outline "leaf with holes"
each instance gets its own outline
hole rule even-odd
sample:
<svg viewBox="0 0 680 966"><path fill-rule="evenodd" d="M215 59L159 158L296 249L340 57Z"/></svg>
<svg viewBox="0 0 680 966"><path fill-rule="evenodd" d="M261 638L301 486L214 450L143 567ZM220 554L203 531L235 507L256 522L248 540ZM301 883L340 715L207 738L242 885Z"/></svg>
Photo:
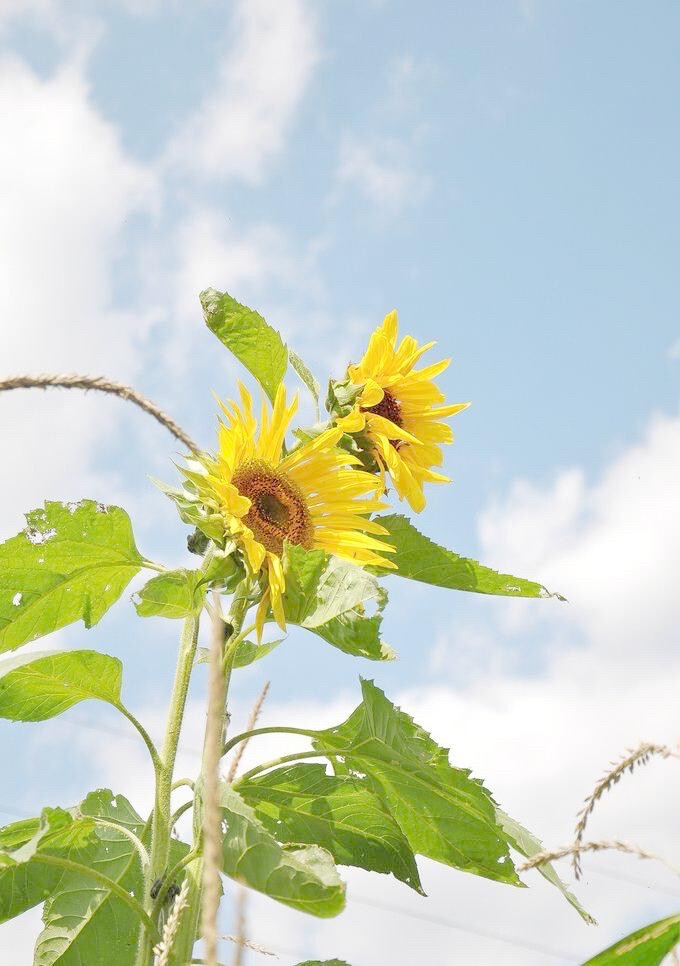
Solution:
<svg viewBox="0 0 680 966"><path fill-rule="evenodd" d="M494 800L480 780L471 778L468 770L450 766L447 750L437 745L428 734L407 715L389 701L371 681L362 680L363 701L342 725L316 733L314 747L332 759L337 773L364 778L402 830L414 852L463 870L515 885L521 885L510 857L508 837L496 816Z"/></svg>
<svg viewBox="0 0 680 966"><path fill-rule="evenodd" d="M357 867L382 873L390 873L423 895L415 859L408 842L396 823L385 810L381 802L364 783L352 778L339 777L326 774L326 765L299 763L273 770L237 784L239 794L254 808L257 816L268 831L284 844L317 844L328 850L338 864Z"/></svg>
<svg viewBox="0 0 680 966"><path fill-rule="evenodd" d="M387 535L378 537L397 551L389 557L398 567L398 571L389 571L378 568L370 568L376 573L383 575L391 573L440 587L478 593L514 597L556 597L563 600L558 594L552 594L537 582L502 574L480 564L472 559L463 557L435 543L418 531L404 515L394 514L375 518L387 531Z"/></svg>
<svg viewBox="0 0 680 966"><path fill-rule="evenodd" d="M675 915L647 925L630 934L588 961L582 966L659 966L680 941L680 915Z"/></svg>
<svg viewBox="0 0 680 966"><path fill-rule="evenodd" d="M221 293L213 289L207 289L200 294L205 320L209 328L249 371L256 378L272 402L285 375L288 362L288 351L278 332L271 327L259 313L240 303L227 293Z"/></svg>
<svg viewBox="0 0 680 966"><path fill-rule="evenodd" d="M135 607L139 615L144 617L159 616L175 619L182 619L197 613L201 610L206 593L207 585L201 572L196 570L179 569L162 573L148 581L134 597Z"/></svg>
<svg viewBox="0 0 680 966"><path fill-rule="evenodd" d="M120 703L122 665L118 659L95 651L80 650L74 651L23 655L0 663L0 717L15 721L43 721L60 714L83 700L98 699L116 706Z"/></svg>
<svg viewBox="0 0 680 966"><path fill-rule="evenodd" d="M539 839L500 809L496 807L496 814L507 835L511 847L528 859L542 851L544 847ZM595 920L583 907L575 895L568 890L565 884L559 877L551 863L547 862L537 867L537 871L549 882L559 890L584 920L587 924L596 924Z"/></svg>
<svg viewBox="0 0 680 966"><path fill-rule="evenodd" d="M345 904L345 889L329 852L317 845L283 848L264 826L254 811L232 787L223 783L221 791L221 802L223 821L223 870L225 874L274 899L300 911L324 918L335 916L341 912Z"/></svg>
<svg viewBox="0 0 680 966"><path fill-rule="evenodd" d="M119 507L108 507L86 500L76 504L46 502L44 508L27 513L28 526L23 532L0 545L0 652L14 649L80 619L90 628L97 623L106 611L121 595L126 586L145 563L135 546L129 516Z"/></svg>

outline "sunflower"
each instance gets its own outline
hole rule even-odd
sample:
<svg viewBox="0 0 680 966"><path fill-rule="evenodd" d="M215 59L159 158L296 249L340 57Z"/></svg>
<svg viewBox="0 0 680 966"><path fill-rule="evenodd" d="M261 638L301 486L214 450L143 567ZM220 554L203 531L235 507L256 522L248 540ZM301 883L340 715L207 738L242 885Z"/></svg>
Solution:
<svg viewBox="0 0 680 966"><path fill-rule="evenodd" d="M350 434L360 434L358 439L367 445L382 474L388 472L400 497L406 498L414 512L420 512L425 508L424 483L429 482L450 482L450 479L431 468L441 466L443 459L441 444L454 442L451 426L441 420L466 409L469 403L441 405L445 397L433 380L449 366L451 360L447 359L419 370L413 368L421 356L436 343L430 342L421 346L410 336L404 336L397 349L398 320L396 311L391 311L371 336L367 350L360 363L348 367L348 380L354 397L352 409L338 420L338 425Z"/></svg>
<svg viewBox="0 0 680 966"><path fill-rule="evenodd" d="M259 434L250 393L239 383L241 404L219 402L225 419L219 423L219 445L217 455L202 454L192 459L183 471L202 503L223 519L225 537L232 539L241 551L249 572L263 576L266 588L255 618L259 639L270 606L280 628L286 629L282 597L286 585L282 558L286 541L310 549L318 548L361 565L371 564L391 568L395 565L381 555L394 550L376 537L388 532L368 516L387 506L379 497L384 489L379 478L356 467L361 460L336 446L344 430L333 426L284 455L284 437L298 405L297 396L287 405L285 387L279 387L271 413L267 402L262 403Z"/></svg>

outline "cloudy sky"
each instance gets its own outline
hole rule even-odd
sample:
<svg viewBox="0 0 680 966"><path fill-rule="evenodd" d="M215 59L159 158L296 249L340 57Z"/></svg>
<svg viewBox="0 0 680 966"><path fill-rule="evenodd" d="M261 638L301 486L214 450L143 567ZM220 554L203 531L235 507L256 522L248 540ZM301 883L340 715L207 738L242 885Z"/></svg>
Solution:
<svg viewBox="0 0 680 966"><path fill-rule="evenodd" d="M384 667L350 659L299 630L266 662L236 677L234 714L242 719L266 677L273 681L266 721L335 724L358 700L358 674L371 677L491 787L502 806L554 847L571 841L576 810L610 760L642 739L674 743L680 736L677 706L680 545L680 298L677 285L680 217L677 111L679 6L667 3L484 0L477 3L393 0L105 0L0 0L0 371L79 371L127 380L156 400L208 448L216 423L211 389L228 396L238 370L203 325L196 293L211 285L262 311L323 379L360 355L370 329L396 306L404 328L455 360L441 381L450 398L474 402L457 420L457 439L446 458L455 485L434 491L418 527L452 549L561 591L570 603L476 598L394 581L385 631L400 660ZM335 922L315 922L255 896L249 902L249 934L289 966L306 958L342 957L354 966L442 963L577 964L624 931L679 909L680 884L667 870L621 856L587 858L577 892L601 925L590 928L533 872L519 891L423 861L424 900L392 880L351 871L348 911ZM127 508L143 553L171 564L186 562L183 528L148 476L175 480L176 442L156 424L117 401L56 392L0 395L0 534L11 537L41 500L90 497ZM143 751L115 714L89 703L46 725L0 725L0 820L35 814L43 804L72 805L91 788L107 784L146 808L151 786ZM66 629L49 644L100 648L125 659L127 703L155 730L161 726L176 650L174 623L134 619L128 596L92 631ZM680 861L677 831L680 783L676 762L659 762L622 781L592 818L592 837L624 838ZM28 964L39 917L33 912L0 930L0 966ZM194 771L203 721L203 678L198 674L179 768ZM264 739L249 751L253 764L276 747ZM227 900L223 927L233 929Z"/></svg>

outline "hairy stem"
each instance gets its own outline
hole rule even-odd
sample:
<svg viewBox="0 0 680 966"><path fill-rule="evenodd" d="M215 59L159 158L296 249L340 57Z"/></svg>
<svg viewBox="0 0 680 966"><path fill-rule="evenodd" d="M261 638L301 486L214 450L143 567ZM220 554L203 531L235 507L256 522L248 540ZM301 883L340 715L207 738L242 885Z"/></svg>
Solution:
<svg viewBox="0 0 680 966"><path fill-rule="evenodd" d="M224 744L222 754L225 755L234 747L244 741L256 736L276 733L300 735L313 738L317 736L317 732L312 730L293 727L281 726L267 726L243 732L235 736Z"/></svg>
<svg viewBox="0 0 680 966"><path fill-rule="evenodd" d="M148 912L154 907L151 895L151 886L158 879L164 877L168 863L172 825L171 796L175 761L191 675L195 660L200 622L200 615L192 615L184 620L181 634L177 664L166 725L165 737L159 765L156 774L156 788L152 827L152 838L150 860L145 878L144 902ZM151 966L153 959L152 945L142 937L138 954L136 966ZM212 552L209 548L203 561L202 570L206 570L212 558Z"/></svg>
<svg viewBox="0 0 680 966"><path fill-rule="evenodd" d="M157 771L162 765L158 752L154 743L146 730L133 714L121 703L117 703L112 705L135 727L148 749L155 770Z"/></svg>
<svg viewBox="0 0 680 966"><path fill-rule="evenodd" d="M294 761L312 758L335 758L336 756L320 750L314 750L312 751L293 753L276 758L256 766L242 775L235 781L234 786L236 788L243 782L261 773L279 765Z"/></svg>

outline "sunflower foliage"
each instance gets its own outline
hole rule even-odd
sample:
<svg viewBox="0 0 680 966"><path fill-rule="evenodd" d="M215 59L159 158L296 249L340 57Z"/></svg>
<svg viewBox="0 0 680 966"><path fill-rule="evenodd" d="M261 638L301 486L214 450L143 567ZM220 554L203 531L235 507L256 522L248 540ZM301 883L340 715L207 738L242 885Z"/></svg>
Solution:
<svg viewBox="0 0 680 966"><path fill-rule="evenodd" d="M287 395L284 379L291 369L319 404L319 385L307 366L260 314L223 293L210 290L200 295L207 327L262 388L261 406L241 383L237 401L222 402L216 449L188 454L174 482L159 484L186 524L195 566L172 569L148 559L138 548L126 510L84 498L72 503L49 502L27 514L27 527L0 547L0 717L16 722L46 722L87 700L104 701L132 723L147 747L156 781L155 809L141 816L132 802L136 789L94 790L78 804L57 803L0 830L0 924L41 905L43 927L35 942L34 965L151 966L172 902L186 875L193 875L185 919L164 962L185 966L200 935L203 775L195 775L193 838L185 843L175 835L174 762L190 678L203 673L198 627L218 596L226 624L222 660L227 689L238 685L238 671L284 646L292 626L353 657L380 663L396 657L381 628L389 593L383 581L414 580L455 591L537 598L549 595L541 583L496 572L435 543L392 504L402 498L415 513L423 507L429 484L442 484L442 446L453 440L448 420L467 405L446 402L434 379L448 363L415 368L427 349L408 336L398 342L396 313L390 313L374 333L361 363L349 366L344 379L330 383L326 417L311 428L295 424L298 398ZM346 889L338 867L351 866L391 876L423 895L418 855L508 886L523 886L514 863L541 850L540 841L501 810L485 783L439 744L369 678L361 678L357 707L345 721L324 730L280 728L307 736L309 748L260 765L220 785L221 873L303 915L334 918L345 908ZM162 751L125 705L125 677L120 659L97 650L20 649L78 621L93 629L142 571L148 578L132 597L137 615L172 620L182 629ZM225 767L242 742L274 727L227 735L228 697L223 710ZM589 917L547 863L540 869L585 919Z"/></svg>

